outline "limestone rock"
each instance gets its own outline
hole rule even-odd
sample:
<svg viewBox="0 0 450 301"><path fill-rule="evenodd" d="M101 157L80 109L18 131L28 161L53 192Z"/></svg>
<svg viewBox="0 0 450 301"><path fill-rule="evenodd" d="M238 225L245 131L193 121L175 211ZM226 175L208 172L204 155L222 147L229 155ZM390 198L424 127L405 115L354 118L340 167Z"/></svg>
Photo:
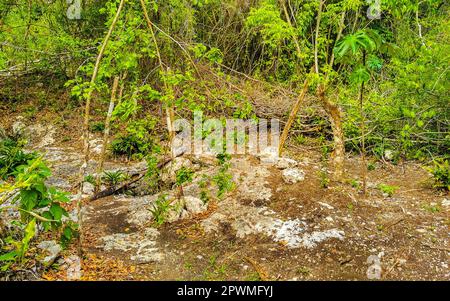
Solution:
<svg viewBox="0 0 450 301"><path fill-rule="evenodd" d="M170 182L174 183L176 180L176 174L180 169L184 167L187 168L191 168L193 167L192 163L189 159L181 157L177 157L171 162L162 170L162 174L161 178L163 182Z"/></svg>
<svg viewBox="0 0 450 301"><path fill-rule="evenodd" d="M131 253L130 259L139 263L159 262L164 259L164 254L160 252L157 246L157 240L159 233L157 229L153 228L148 228L142 233L135 233L129 234L121 233L117 233L100 238L100 240L103 244L102 246L105 251L115 250L127 253Z"/></svg>
<svg viewBox="0 0 450 301"><path fill-rule="evenodd" d="M83 193L86 194L90 195L94 193L95 187L94 185L88 182L84 182L86 183L83 183Z"/></svg>
<svg viewBox="0 0 450 301"><path fill-rule="evenodd" d="M279 158L278 154L278 150L274 147L267 147L260 152L259 156L261 163L271 164L275 164L277 163Z"/></svg>
<svg viewBox="0 0 450 301"><path fill-rule="evenodd" d="M90 140L89 143L90 151L94 154L101 154L103 146L103 139L92 139L94 140Z"/></svg>
<svg viewBox="0 0 450 301"><path fill-rule="evenodd" d="M301 169L295 168L289 168L284 170L283 169L282 176L283 180L287 183L290 184L294 184L298 182L303 181L305 178L305 174Z"/></svg>
<svg viewBox="0 0 450 301"><path fill-rule="evenodd" d="M25 123L23 122L24 118L23 116L18 116L12 126L12 131L14 135L23 135L26 127Z"/></svg>
<svg viewBox="0 0 450 301"><path fill-rule="evenodd" d="M189 150L185 143L185 140L181 137L176 136L173 140L172 145L173 155L176 157L181 155L185 153Z"/></svg>
<svg viewBox="0 0 450 301"><path fill-rule="evenodd" d="M393 160L395 155L394 151L389 149L387 149L386 151L385 149L384 156L386 160Z"/></svg>
<svg viewBox="0 0 450 301"><path fill-rule="evenodd" d="M42 137L39 142L36 146L37 148L41 148L49 146L55 143L54 135L56 134L56 128L51 125L47 126L48 127L42 126L39 129L39 125L34 125L36 126L31 126L28 128L29 134L31 138L36 137ZM42 133L43 131L43 135L37 133Z"/></svg>
<svg viewBox="0 0 450 301"><path fill-rule="evenodd" d="M190 196L186 196L183 198L185 205L185 207L188 212L193 214L197 214L203 212L207 210L207 205L203 203L204 202L200 199L195 197Z"/></svg>
<svg viewBox="0 0 450 301"><path fill-rule="evenodd" d="M62 251L62 247L54 241L44 241L39 244L38 245L37 247L41 249L45 252L47 256L42 259L41 262L43 265L48 266L52 264Z"/></svg>
<svg viewBox="0 0 450 301"><path fill-rule="evenodd" d="M72 255L65 259L65 263L67 266L67 272L66 270L68 280L78 280L80 279L82 275L81 270L81 262L80 258L76 255Z"/></svg>
<svg viewBox="0 0 450 301"><path fill-rule="evenodd" d="M277 160L276 167L279 169L284 169L297 167L298 163L298 162L294 160L289 158L282 157Z"/></svg>

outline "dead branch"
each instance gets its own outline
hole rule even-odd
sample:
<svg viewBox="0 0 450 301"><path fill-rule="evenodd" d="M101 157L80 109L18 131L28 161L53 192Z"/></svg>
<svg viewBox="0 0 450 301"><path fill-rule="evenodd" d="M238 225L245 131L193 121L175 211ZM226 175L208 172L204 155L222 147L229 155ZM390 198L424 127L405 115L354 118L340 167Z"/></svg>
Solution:
<svg viewBox="0 0 450 301"><path fill-rule="evenodd" d="M100 199L114 194L125 190L133 184L144 178L148 171L148 168L147 168L136 174L132 175L132 179L121 185L117 187L110 187L104 190L94 194L94 195L89 198L88 197L88 201L92 201ZM165 159L157 165L157 169L161 169L167 165L169 163L175 158L183 155L185 153L180 153L182 154L178 154L178 156L174 157L170 157Z"/></svg>

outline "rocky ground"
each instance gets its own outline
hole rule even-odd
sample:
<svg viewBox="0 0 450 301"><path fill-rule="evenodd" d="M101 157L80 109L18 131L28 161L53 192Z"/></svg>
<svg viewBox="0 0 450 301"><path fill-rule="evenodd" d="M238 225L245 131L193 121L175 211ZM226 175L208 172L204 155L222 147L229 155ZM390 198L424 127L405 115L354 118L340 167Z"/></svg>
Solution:
<svg viewBox="0 0 450 301"><path fill-rule="evenodd" d="M322 187L323 178L321 156L315 151L289 149L284 158L272 158L269 153L261 156L233 156L228 173L233 176L234 190L217 199L217 185L204 182L205 177L216 175L220 169L215 159L208 157L181 156L165 166L163 171L166 190L154 195L144 195L145 180L136 187L133 194L115 195L86 203L83 212L86 257L80 274L71 270L77 261L75 249L55 250L55 246L41 246L44 251L53 248L56 266L45 271L41 276L45 279L77 279L192 280L274 280L353 279L450 280L450 236L450 197L429 188L427 172L416 163L405 163L395 166L388 163L375 163L375 169L369 172L368 195L362 198L357 185L359 170L358 158L348 158L346 165L347 183L330 183L326 189ZM23 124L34 133L30 148L43 152L53 168L53 176L49 183L62 189L74 192L82 156L78 146L56 142L57 130L51 126ZM156 228L152 221L152 210L157 199L163 196L172 201L166 224ZM196 171L193 182L184 186L182 198L178 188L172 187L174 172L185 165ZM111 160L104 166L108 170L122 170L128 173L135 173L145 168L145 162L122 162ZM387 184L399 187L392 197L379 191L379 184ZM94 154L100 151L101 139L93 138L92 145ZM90 172L95 172L95 155L89 167ZM200 199L206 194L209 199L206 203ZM88 195L93 192L87 187L84 192Z"/></svg>

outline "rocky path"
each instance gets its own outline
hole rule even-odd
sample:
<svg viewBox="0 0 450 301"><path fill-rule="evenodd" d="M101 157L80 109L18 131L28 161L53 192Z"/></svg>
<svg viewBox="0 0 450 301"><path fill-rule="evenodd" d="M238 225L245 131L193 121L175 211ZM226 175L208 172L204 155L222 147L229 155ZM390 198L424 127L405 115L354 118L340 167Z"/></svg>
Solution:
<svg viewBox="0 0 450 301"><path fill-rule="evenodd" d="M210 181L205 185L204 180L217 174L220 170L217 162L210 158L179 157L163 169L166 190L154 195L116 195L94 201L85 206L84 221L87 253L112 259L133 269L123 274L120 279L202 280L225 279L255 280L260 279L285 280L320 279L450 279L450 236L450 203L448 195L439 194L423 185L427 175L418 165L407 164L401 168L380 166L369 174L369 195L364 199L351 184L332 184L327 188L321 188L320 162L314 159L316 154L291 152L288 158L275 159L269 155L260 157L244 156L233 157L228 172L233 177L234 189L221 198L217 197L217 185ZM46 154L46 159L51 163L54 175L49 183L63 189L71 189L76 182L76 176L81 160L81 154L74 148L56 147L48 136L52 131L47 132L35 148ZM196 171L193 181L184 187L184 196L180 197L178 188L170 189L175 171L184 165ZM163 196L172 201L166 223L157 228L152 222L155 202ZM106 169L134 172L145 167L145 163L124 163L107 162ZM377 188L382 182L398 186L398 191L392 196L385 195ZM357 160L349 158L346 168L350 178L357 178ZM69 250L62 254L65 259L72 255ZM206 193L209 197L207 203L201 200ZM95 159L89 170L95 171Z"/></svg>

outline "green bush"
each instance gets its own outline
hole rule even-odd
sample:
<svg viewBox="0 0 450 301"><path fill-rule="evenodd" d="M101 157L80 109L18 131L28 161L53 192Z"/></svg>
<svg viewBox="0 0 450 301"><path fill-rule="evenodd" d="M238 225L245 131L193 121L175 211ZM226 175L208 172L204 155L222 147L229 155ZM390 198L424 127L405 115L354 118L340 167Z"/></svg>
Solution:
<svg viewBox="0 0 450 301"><path fill-rule="evenodd" d="M69 215L62 205L70 201L66 194L46 185L45 182L51 175L50 170L43 161L41 157L37 157L26 164L16 167L16 178L14 183L5 182L0 187L0 205L10 200L11 205L7 207L18 210L20 214L20 219L12 223L20 232L16 235L7 237L3 240L7 243L0 251L0 261L6 263L1 267L2 271L7 269L16 262L23 263L31 240L36 234L39 227L45 231L58 231L60 235L61 243L66 246L77 231L77 225L70 221L64 221L63 217L68 217Z"/></svg>
<svg viewBox="0 0 450 301"><path fill-rule="evenodd" d="M398 188L397 186L393 186L385 184L379 184L378 187L379 188L381 192L387 194L390 198L395 193Z"/></svg>
<svg viewBox="0 0 450 301"><path fill-rule="evenodd" d="M105 126L104 122L96 122L90 125L90 131L93 132L103 132L105 130Z"/></svg>
<svg viewBox="0 0 450 301"><path fill-rule="evenodd" d="M156 145L151 133L155 126L156 121L153 117L149 117L144 119L140 119L132 122L128 125L124 133L119 134L111 143L110 147L113 154L117 156L126 156L129 158L142 158L148 155L151 151Z"/></svg>
<svg viewBox="0 0 450 301"><path fill-rule="evenodd" d="M102 176L101 179L103 183L111 187L115 187L116 186L120 183L128 179L129 178L127 174L125 174L121 171L105 171Z"/></svg>
<svg viewBox="0 0 450 301"><path fill-rule="evenodd" d="M229 173L230 163L231 156L227 154L218 154L217 159L220 166L218 173L212 177L213 182L217 185L218 189L217 197L221 200L227 192L231 191L235 188L235 184L233 181L233 176Z"/></svg>
<svg viewBox="0 0 450 301"><path fill-rule="evenodd" d="M433 161L433 166L427 169L433 175L434 183L433 187L439 189L448 190L446 191L450 190L450 166L448 160L439 159Z"/></svg>
<svg viewBox="0 0 450 301"><path fill-rule="evenodd" d="M171 204L171 200L165 194L161 194L157 199L152 209L150 209L151 212L153 216L154 222L157 226L161 226L166 220L168 216L169 212L169 211L172 207Z"/></svg>
<svg viewBox="0 0 450 301"><path fill-rule="evenodd" d="M15 174L17 168L22 165L27 164L27 162L36 158L38 154L34 153L25 153L22 148L19 142L10 138L6 138L0 141L0 179L5 179Z"/></svg>

